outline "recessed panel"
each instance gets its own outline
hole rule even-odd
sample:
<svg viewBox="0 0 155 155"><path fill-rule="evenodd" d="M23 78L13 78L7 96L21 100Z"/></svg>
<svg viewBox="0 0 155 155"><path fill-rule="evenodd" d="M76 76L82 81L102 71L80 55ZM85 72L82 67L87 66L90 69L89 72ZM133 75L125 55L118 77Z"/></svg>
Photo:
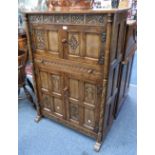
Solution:
<svg viewBox="0 0 155 155"><path fill-rule="evenodd" d="M42 88L47 89L48 89L48 74L46 72L40 71L40 75L41 83Z"/></svg>
<svg viewBox="0 0 155 155"><path fill-rule="evenodd" d="M56 31L50 31L48 32L48 36L49 50L52 52L58 52L59 44L58 45L59 41L58 36L58 32Z"/></svg>
<svg viewBox="0 0 155 155"><path fill-rule="evenodd" d="M89 127L87 128L91 127L89 128L94 128L95 124L94 110L93 112L93 110L85 109L85 115L84 119L85 121L85 125Z"/></svg>
<svg viewBox="0 0 155 155"><path fill-rule="evenodd" d="M52 91L55 92L60 93L61 92L60 87L61 89L61 80L59 79L61 79L59 75L52 75L51 78L52 87Z"/></svg>
<svg viewBox="0 0 155 155"><path fill-rule="evenodd" d="M77 104L74 104L70 103L70 110L69 108L70 113L70 117L72 120L79 121L79 108Z"/></svg>
<svg viewBox="0 0 155 155"><path fill-rule="evenodd" d="M58 99L59 98L54 98L54 112L61 115L63 114L62 107L62 100Z"/></svg>
<svg viewBox="0 0 155 155"><path fill-rule="evenodd" d="M100 50L100 36L97 34L90 33L86 34L86 57L94 58L98 59Z"/></svg>
<svg viewBox="0 0 155 155"><path fill-rule="evenodd" d="M70 97L77 99L79 98L79 81L74 79L70 79L69 81L69 85L70 89L69 87L70 93Z"/></svg>
<svg viewBox="0 0 155 155"><path fill-rule="evenodd" d="M51 97L48 95L43 94L42 97L42 103L44 110L51 111L51 106L53 103L52 97Z"/></svg>
<svg viewBox="0 0 155 155"><path fill-rule="evenodd" d="M85 98L85 102L86 102L90 104L95 104L95 101L96 89L95 85L87 83L85 83L84 94Z"/></svg>

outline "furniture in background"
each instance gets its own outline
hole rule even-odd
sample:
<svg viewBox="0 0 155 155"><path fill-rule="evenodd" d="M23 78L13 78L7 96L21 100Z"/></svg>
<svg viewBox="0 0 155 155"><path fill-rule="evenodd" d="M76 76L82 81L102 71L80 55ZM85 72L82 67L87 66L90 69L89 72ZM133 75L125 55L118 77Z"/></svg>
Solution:
<svg viewBox="0 0 155 155"><path fill-rule="evenodd" d="M96 151L99 151L101 145L113 122L114 117L115 105L117 101L119 72L121 66L121 62L124 54L124 49L126 30L127 9L109 9L107 10L97 11L89 10L73 11L29 12L25 13L25 18L27 27L28 47L29 45L30 56L33 66L33 74L35 90L37 97L37 114L36 121L39 121L42 116L50 118L96 139L96 143L94 147Z"/></svg>
<svg viewBox="0 0 155 155"><path fill-rule="evenodd" d="M115 116L116 118L118 114L123 103L127 96L129 88L130 83L130 79L131 75L132 67L134 56L135 50L136 52L137 44L136 33L137 29L136 21L134 20L127 20L126 32L125 43L123 55L121 63L121 65L119 73L118 90L119 88L117 99L115 111Z"/></svg>
<svg viewBox="0 0 155 155"><path fill-rule="evenodd" d="M32 84L28 78L26 76L25 68L27 63L28 57L27 41L26 34L25 32L20 32L18 35L18 95L20 95L20 89L23 88L26 96L30 101L34 105L35 105L33 101L33 99L29 91L26 87L27 84L32 90L34 93L34 89ZM23 99L21 98L19 97L19 99Z"/></svg>
<svg viewBox="0 0 155 155"><path fill-rule="evenodd" d="M47 0L47 5L49 10L58 10L62 9L60 10L65 9L75 9L73 10L78 9L89 9L93 7L94 0Z"/></svg>

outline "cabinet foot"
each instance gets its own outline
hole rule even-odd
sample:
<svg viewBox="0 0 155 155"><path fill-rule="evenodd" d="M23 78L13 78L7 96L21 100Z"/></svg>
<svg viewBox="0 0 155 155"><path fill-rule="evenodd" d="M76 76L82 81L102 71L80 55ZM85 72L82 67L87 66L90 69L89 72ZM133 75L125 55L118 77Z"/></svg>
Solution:
<svg viewBox="0 0 155 155"><path fill-rule="evenodd" d="M97 142L96 142L94 146L94 149L97 153L99 151L101 147L101 143Z"/></svg>
<svg viewBox="0 0 155 155"><path fill-rule="evenodd" d="M39 115L37 115L35 119L35 122L38 123L41 119L42 117Z"/></svg>

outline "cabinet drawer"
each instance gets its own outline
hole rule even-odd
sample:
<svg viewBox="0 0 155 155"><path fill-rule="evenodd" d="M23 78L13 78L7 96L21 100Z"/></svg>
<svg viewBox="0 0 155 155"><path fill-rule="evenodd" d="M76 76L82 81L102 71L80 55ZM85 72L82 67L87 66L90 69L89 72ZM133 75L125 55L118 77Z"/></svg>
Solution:
<svg viewBox="0 0 155 155"><path fill-rule="evenodd" d="M83 63L78 62L70 60L59 59L55 59L43 56L37 55L35 55L34 58L34 62L41 67L45 68L47 71L52 69L53 70L58 70L65 73L74 74L78 74L76 75L82 78L86 78L92 80L97 80L97 81L103 78L103 75L104 69L100 66Z"/></svg>

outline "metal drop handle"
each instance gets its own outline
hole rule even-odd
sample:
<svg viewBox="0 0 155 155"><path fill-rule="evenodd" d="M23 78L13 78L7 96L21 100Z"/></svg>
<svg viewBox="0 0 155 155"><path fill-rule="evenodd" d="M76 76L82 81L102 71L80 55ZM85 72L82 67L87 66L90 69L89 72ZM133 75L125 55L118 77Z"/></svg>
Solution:
<svg viewBox="0 0 155 155"><path fill-rule="evenodd" d="M62 39L62 43L67 43L67 39L63 38L65 39Z"/></svg>

